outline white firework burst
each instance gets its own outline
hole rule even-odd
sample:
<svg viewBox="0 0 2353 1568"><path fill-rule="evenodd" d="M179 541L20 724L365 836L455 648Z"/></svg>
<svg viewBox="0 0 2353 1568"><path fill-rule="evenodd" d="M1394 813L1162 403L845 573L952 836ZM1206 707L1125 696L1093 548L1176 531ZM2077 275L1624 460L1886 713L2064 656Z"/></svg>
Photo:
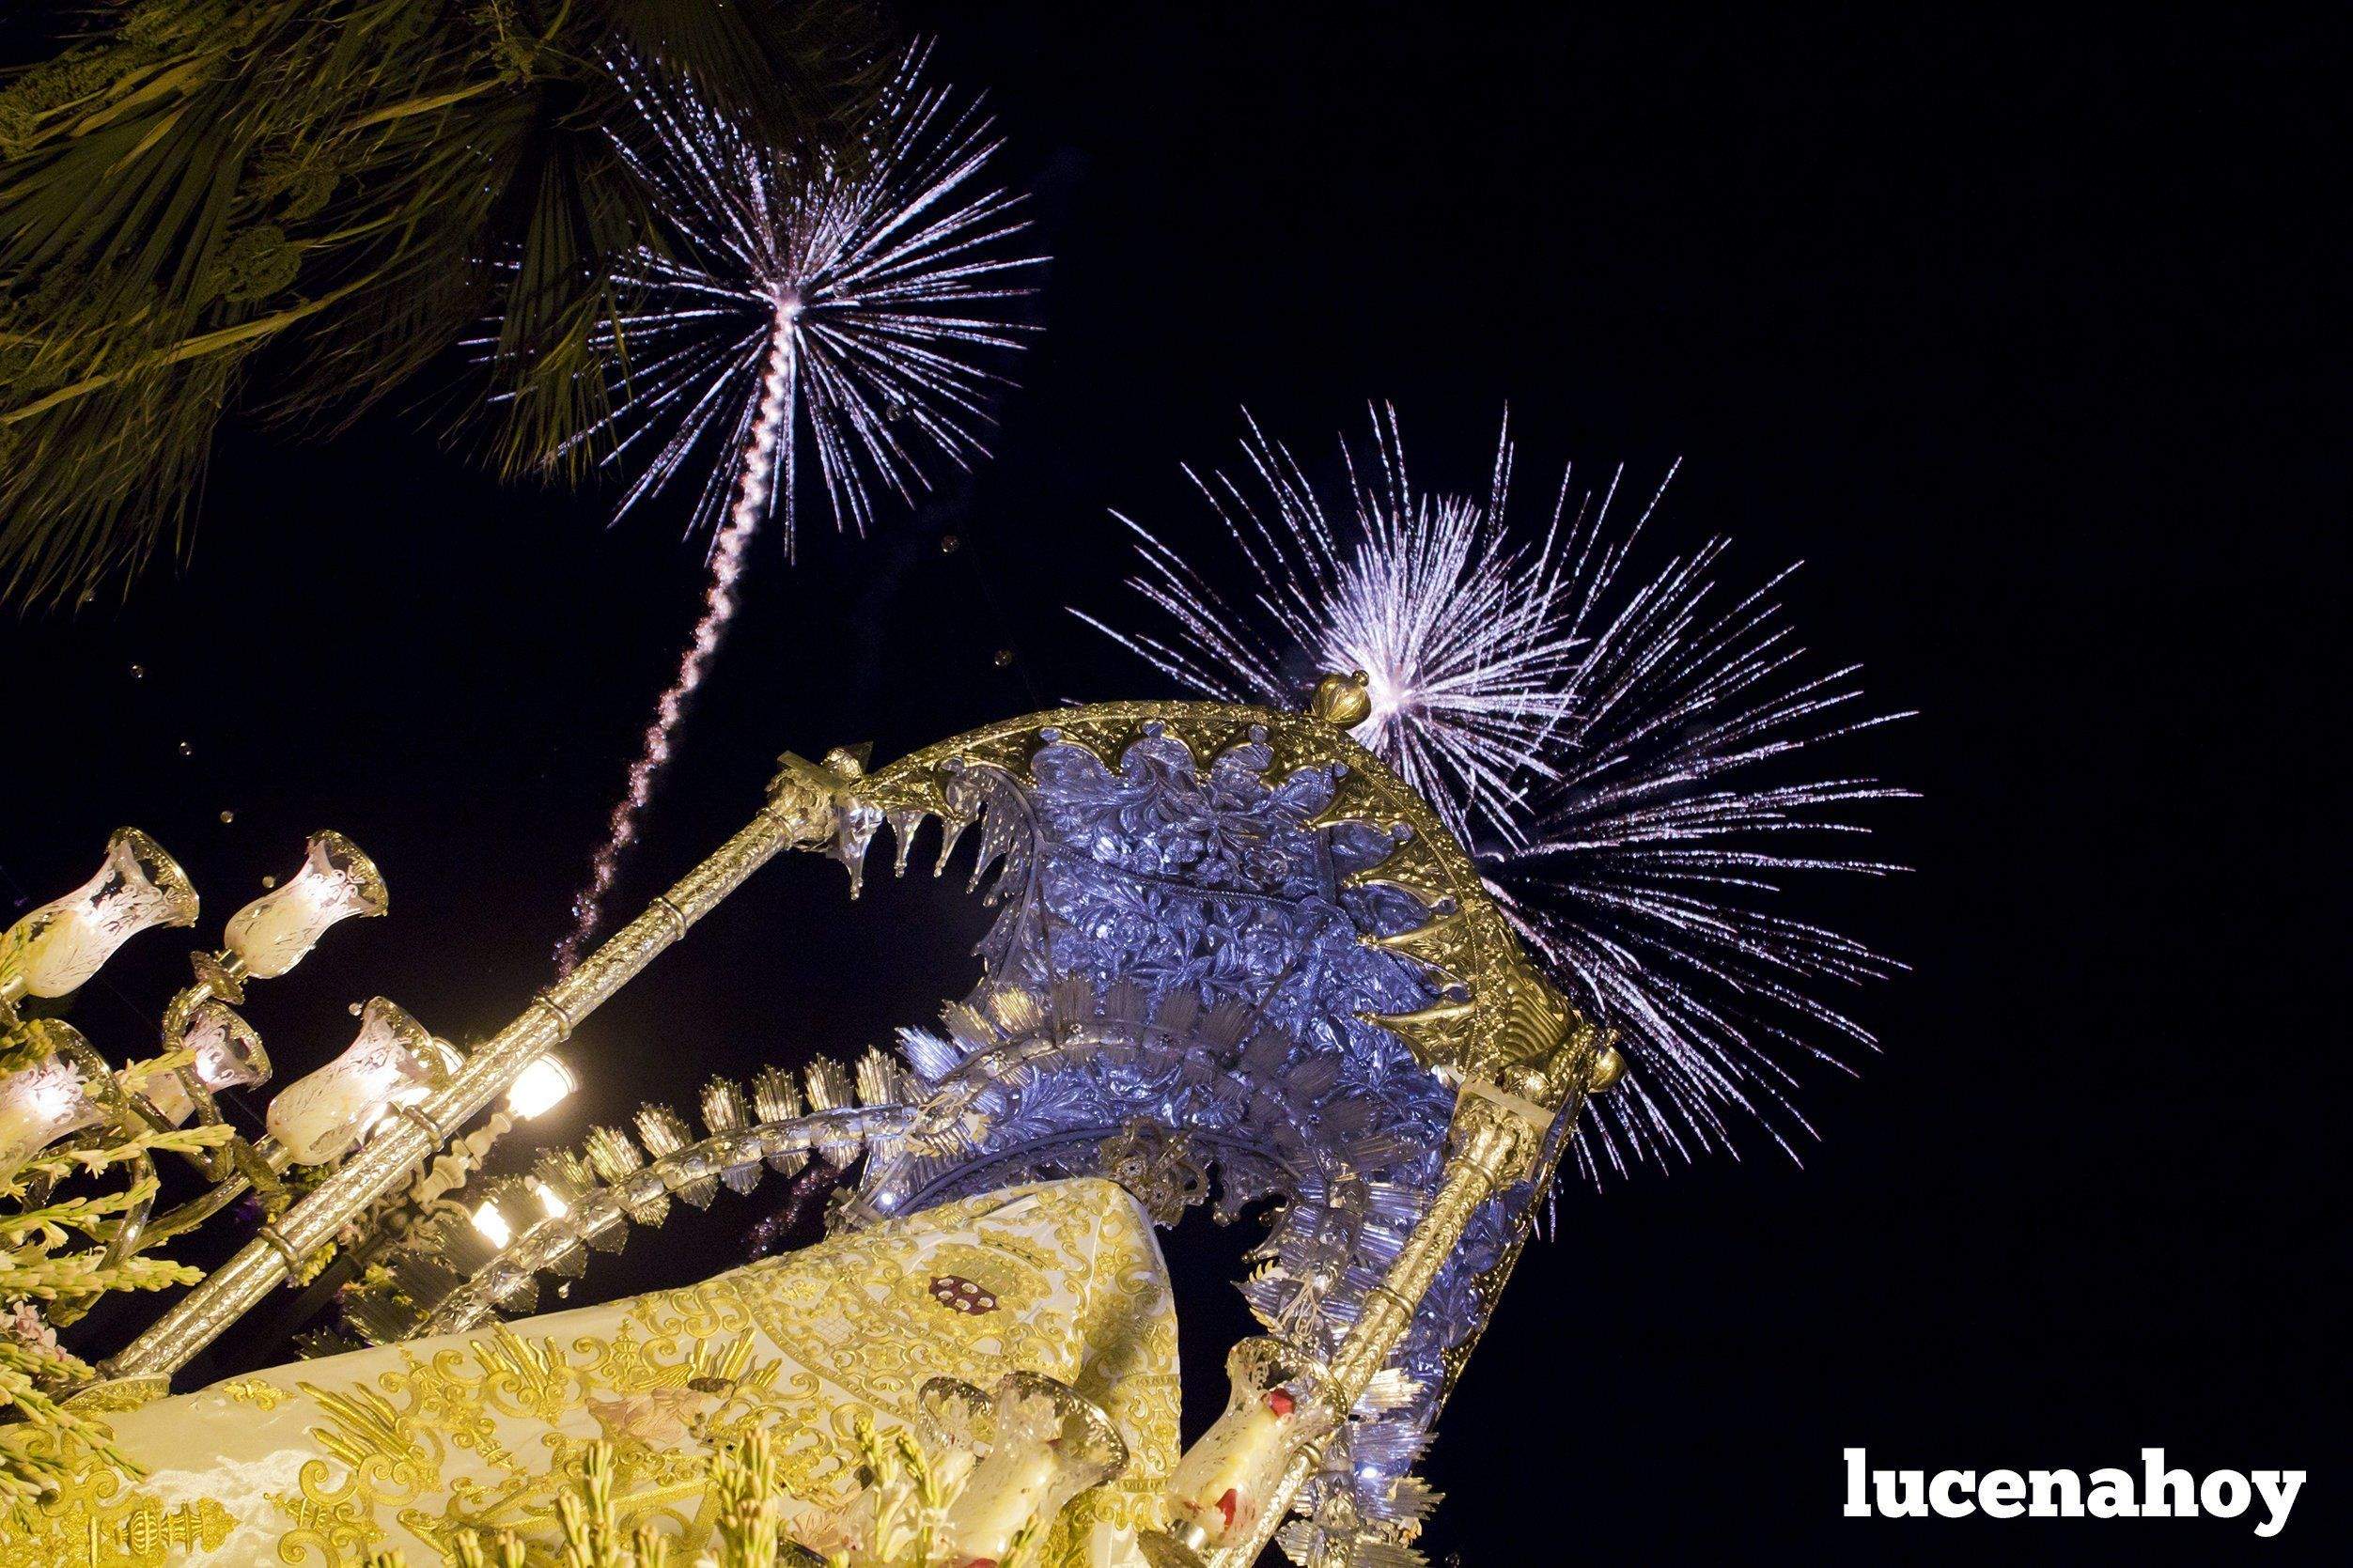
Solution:
<svg viewBox="0 0 2353 1568"><path fill-rule="evenodd" d="M919 80L925 51L908 54L876 121L856 147L838 152L774 149L684 85L621 64L641 123L616 134L615 145L672 233L670 244L643 246L615 267L624 305L595 340L621 386L607 421L582 439L602 442L601 464L633 472L616 516L676 485L695 486L694 527L711 532L703 610L647 731L556 960L568 972L589 937L688 704L729 627L750 538L779 512L787 554L791 554L804 439L836 524L864 532L883 491L912 502L927 456L970 466L1005 352L1021 347L1025 329L1005 317L1007 303L1030 292L1021 278L1043 260L1011 243L1026 227L1019 199L979 179L1000 144L977 108Z"/></svg>
<svg viewBox="0 0 2353 1568"><path fill-rule="evenodd" d="M1875 1034L1849 1011L1845 997L1903 967L1860 941L1789 908L1798 882L1822 872L1880 877L1901 868L1866 855L1834 850L1869 833L1852 808L1914 794L1869 777L1824 770L1818 750L1907 715L1867 709L1854 666L1815 671L1774 596L1788 572L1738 598L1714 581L1728 546L1718 538L1622 592L1601 582L1613 613L1595 629L1571 691L1577 716L1554 737L1554 776L1534 794L1525 838L1482 866L1500 903L1557 979L1620 1031L1630 1069L1617 1090L1597 1099L1594 1136L1578 1141L1580 1162L1625 1169L1631 1159L1735 1149L1734 1125L1752 1122L1794 1157L1792 1135L1813 1133L1792 1100L1797 1064L1810 1059L1841 1068L1848 1053L1877 1049Z"/></svg>
<svg viewBox="0 0 2353 1568"><path fill-rule="evenodd" d="M1523 831L1525 790L1553 775L1547 741L1574 713L1566 692L1579 663L1582 622L1592 613L1590 569L1607 504L1571 520L1557 505L1541 535L1516 542L1503 525L1514 457L1506 418L1485 500L1417 491L1410 477L1394 409L1376 410L1369 463L1341 442L1346 491L1330 509L1290 452L1249 422L1245 476L1185 470L1218 514L1254 579L1247 601L1228 602L1164 539L1114 512L1138 537L1144 570L1128 582L1176 623L1175 637L1125 630L1082 612L1074 613L1185 685L1222 700L1293 706L1320 672L1362 671L1373 708L1356 735L1440 808L1467 841L1491 831L1512 839Z"/></svg>
<svg viewBox="0 0 2353 1568"><path fill-rule="evenodd" d="M996 352L1021 348L1025 327L1005 318L1005 303L1033 292L1021 279L1043 259L1007 243L1027 228L1021 199L979 179L1001 144L979 108L919 79L927 51L919 46L907 54L874 124L846 151L774 149L688 88L638 69L622 68L641 120L614 143L671 233L671 244L641 247L615 268L624 303L600 344L624 379L600 461L635 472L618 512L678 483L698 484L697 521L716 525L752 467L774 471L757 509L781 512L790 548L801 443L805 435L835 521L863 531L882 490L912 501L926 451L963 467L979 452L990 394L1004 384Z"/></svg>
<svg viewBox="0 0 2353 1568"><path fill-rule="evenodd" d="M1356 734L1429 797L1473 847L1499 903L1557 980L1620 1032L1630 1069L1576 1148L1587 1169L1733 1146L1734 1125L1753 1120L1784 1150L1808 1126L1790 1102L1795 1063L1876 1045L1837 997L1900 967L1860 941L1780 908L1790 884L1811 872L1885 875L1893 864L1818 849L1868 831L1847 809L1911 792L1815 767L1815 749L1904 715L1867 712L1852 667L1813 674L1774 596L1787 573L1735 598L1716 582L1728 545L1720 538L1643 578L1628 564L1649 509L1621 532L1609 520L1618 475L1598 493L1575 493L1567 475L1542 528L1518 534L1504 521L1513 453L1506 428L1484 503L1410 489L1393 412L1375 419L1379 463L1370 477L1347 455L1346 509L1327 509L1291 456L1253 427L1246 444L1254 484L1195 475L1251 575L1246 598L1227 599L1186 556L1133 522L1144 569L1130 582L1175 623L1176 634L1130 631L1082 616L1176 679L1208 696L1295 706L1321 670L1363 669L1377 706Z"/></svg>

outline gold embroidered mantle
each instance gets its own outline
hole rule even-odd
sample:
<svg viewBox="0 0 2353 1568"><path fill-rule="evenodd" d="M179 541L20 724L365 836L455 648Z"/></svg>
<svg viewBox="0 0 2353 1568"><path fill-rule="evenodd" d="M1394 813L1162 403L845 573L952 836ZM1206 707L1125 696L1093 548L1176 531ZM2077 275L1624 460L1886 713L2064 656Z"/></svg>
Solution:
<svg viewBox="0 0 2353 1568"><path fill-rule="evenodd" d="M119 1446L151 1472L136 1483L110 1471L87 1472L42 1514L36 1536L0 1533L0 1568L146 1568L165 1563L344 1565L396 1547L419 1566L444 1560L453 1534L470 1529L512 1530L544 1549L554 1540L553 1501L593 1439L616 1444L626 1523L652 1521L691 1550L710 1535L699 1459L749 1424L772 1431L797 1501L810 1509L834 1507L856 1488L849 1434L860 1418L884 1427L912 1419L921 1384L942 1374L990 1387L1006 1370L1035 1370L1070 1383L1111 1413L1133 1456L1126 1477L1089 1499L1049 1553L1050 1562L1084 1562L1093 1527L1141 1523L1176 1453L1178 1405L1175 1323L1164 1267L1147 1220L1117 1186L1089 1179L1019 1188L957 1203L679 1289L475 1331L278 1368L112 1418Z"/></svg>

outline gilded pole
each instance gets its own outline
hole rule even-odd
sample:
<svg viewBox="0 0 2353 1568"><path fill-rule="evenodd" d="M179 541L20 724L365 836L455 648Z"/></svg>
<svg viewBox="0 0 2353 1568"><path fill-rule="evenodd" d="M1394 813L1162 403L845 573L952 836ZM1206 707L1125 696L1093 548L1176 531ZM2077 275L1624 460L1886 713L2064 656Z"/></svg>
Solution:
<svg viewBox="0 0 2353 1568"><path fill-rule="evenodd" d="M1483 1203L1535 1168L1554 1112L1475 1079L1466 1083L1457 1100L1444 1177L1441 1188L1381 1282L1370 1289L1354 1325L1332 1358L1316 1392L1336 1421L1344 1419L1394 1354L1432 1282ZM1319 1461L1328 1436L1293 1455L1247 1539L1218 1548L1208 1560L1214 1568L1244 1568L1255 1560L1289 1514L1293 1502ZM1561 1113L1573 1117L1582 1106L1583 1091L1574 1094Z"/></svg>
<svg viewBox="0 0 2353 1568"><path fill-rule="evenodd" d="M103 1369L111 1378L167 1377L217 1338L343 1228L397 1186L541 1056L782 849L827 844L834 835L838 791L858 774L860 765L847 753L835 751L821 768L788 754L757 815L584 960L571 974L534 998L522 1013L473 1052L445 1085L420 1103L390 1116L357 1155L185 1296Z"/></svg>
<svg viewBox="0 0 2353 1568"><path fill-rule="evenodd" d="M1387 1363L1438 1273L1484 1203L1532 1169L1552 1117L1550 1111L1473 1082L1465 1086L1456 1110L1444 1181L1381 1283L1373 1287L1356 1321L1328 1367L1329 1400L1343 1413L1353 1407L1371 1381ZM1566 1113L1582 1103L1580 1095Z"/></svg>

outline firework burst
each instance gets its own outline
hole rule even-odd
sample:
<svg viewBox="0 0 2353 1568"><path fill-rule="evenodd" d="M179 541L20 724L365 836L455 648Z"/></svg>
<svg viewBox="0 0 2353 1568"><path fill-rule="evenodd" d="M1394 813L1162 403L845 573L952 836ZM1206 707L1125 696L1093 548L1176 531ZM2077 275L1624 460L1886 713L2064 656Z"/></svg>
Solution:
<svg viewBox="0 0 2353 1568"><path fill-rule="evenodd" d="M1250 423L1244 474L1186 473L1219 515L1254 580L1246 604L1223 599L1175 549L1130 519L1114 514L1136 535L1145 570L1129 582L1176 623L1175 637L1124 630L1079 611L1080 616L1187 686L1222 700L1296 706L1304 683L1328 670L1363 671L1373 711L1356 733L1443 812L1465 841L1489 831L1517 838L1524 825L1526 790L1555 776L1547 741L1575 713L1568 692L1581 660L1580 623L1592 611L1590 561L1606 499L1591 519L1567 520L1559 506L1542 535L1516 543L1502 526L1514 458L1506 422L1484 501L1418 491L1411 483L1394 410L1377 411L1369 459L1341 443L1347 483L1339 505L1329 509L1291 453Z"/></svg>
<svg viewBox="0 0 2353 1568"><path fill-rule="evenodd" d="M1787 571L1745 596L1729 595L1715 580L1728 546L1720 538L1621 591L1602 585L1613 612L1596 626L1572 691L1578 716L1554 737L1555 777L1535 793L1525 839L1484 866L1499 902L1554 974L1621 1032L1632 1067L1619 1092L1597 1100L1596 1137L1579 1141L1580 1161L1623 1169L1639 1157L1734 1150L1734 1125L1753 1122L1793 1156L1792 1136L1813 1132L1791 1100L1796 1064L1810 1059L1834 1066L1878 1044L1843 998L1901 967L1860 941L1788 911L1793 884L1820 872L1880 877L1901 868L1862 854L1832 852L1869 832L1852 809L1913 792L1821 768L1818 749L1901 717L1866 708L1854 666L1815 671L1775 596Z"/></svg>
<svg viewBox="0 0 2353 1568"><path fill-rule="evenodd" d="M1023 327L1005 317L1036 258L1011 243L1027 225L1015 197L979 179L1000 144L977 109L919 81L924 51L907 55L879 118L860 145L839 156L772 149L684 86L621 66L641 122L615 139L674 241L640 249L616 269L626 302L595 344L622 380L609 418L587 437L602 443L601 464L633 472L616 516L670 489L693 487L694 527L711 534L702 612L648 727L556 960L568 972L587 939L674 741L676 727L728 628L751 536L778 514L787 554L792 553L803 441L836 525L865 532L883 493L912 501L928 457L966 466L981 447L989 396L1005 382L993 364L1022 343Z"/></svg>
<svg viewBox="0 0 2353 1568"><path fill-rule="evenodd" d="M1867 831L1849 809L1910 792L1815 767L1816 748L1902 716L1866 711L1853 667L1813 672L1775 597L1787 573L1736 598L1717 582L1728 545L1719 538L1644 577L1628 562L1650 508L1623 529L1610 520L1618 474L1597 494L1564 481L1542 526L1522 532L1505 522L1514 452L1506 426L1484 501L1412 489L1393 411L1376 413L1373 464L1344 452L1342 504L1329 509L1288 452L1251 426L1246 479L1195 475L1249 573L1246 596L1228 599L1184 555L1132 521L1143 568L1130 583L1174 623L1174 634L1130 631L1081 616L1185 685L1215 698L1296 706L1320 670L1363 669L1376 707L1355 733L1435 802L1477 853L1499 903L1557 980L1619 1030L1631 1066L1618 1092L1597 1100L1595 1136L1575 1145L1588 1170L1732 1146L1735 1125L1755 1122L1784 1150L1808 1126L1791 1103L1795 1063L1876 1046L1840 995L1899 967L1861 942L1779 908L1791 883L1812 873L1887 874L1890 863L1820 849Z"/></svg>

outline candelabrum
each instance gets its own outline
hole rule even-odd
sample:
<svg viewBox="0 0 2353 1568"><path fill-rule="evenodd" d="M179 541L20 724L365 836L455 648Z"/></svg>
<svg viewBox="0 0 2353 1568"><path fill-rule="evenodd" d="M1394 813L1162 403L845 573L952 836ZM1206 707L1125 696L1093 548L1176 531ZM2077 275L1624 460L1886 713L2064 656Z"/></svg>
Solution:
<svg viewBox="0 0 2353 1568"><path fill-rule="evenodd" d="M273 1219L304 1186L458 1073L464 1055L382 996L354 1008L361 1019L357 1036L343 1052L281 1091L269 1104L261 1135L229 1122L221 1096L270 1083L274 1066L257 1031L239 1010L253 982L287 975L337 923L387 910L386 886L370 859L342 834L326 831L311 836L300 869L228 919L219 948L192 953L193 979L163 1007L157 1053L116 1070L76 1027L61 1018L25 1016L30 1005L65 999L86 985L130 938L150 927L194 925L199 898L181 868L146 833L127 828L112 834L101 867L84 886L26 914L0 936L0 1180L36 1206L74 1169L101 1164L83 1151L114 1151L103 1166L130 1178L114 1218L94 1231L111 1265L193 1229L250 1190ZM559 1099L570 1077L552 1057L539 1057L523 1075L519 1110L535 1114ZM195 1169L195 1190L159 1212L156 1152L174 1153ZM72 1321L89 1302L65 1296L49 1309L52 1322Z"/></svg>
<svg viewBox="0 0 2353 1568"><path fill-rule="evenodd" d="M304 1196L276 1211L236 1255L214 1271L101 1369L117 1381L142 1379L159 1385L282 1282L308 1278L338 1237L366 1243L366 1221L415 1179L418 1170L502 1094L516 1116L547 1109L572 1082L569 1071L546 1063L578 1024L779 851L831 842L842 790L862 769L852 753L836 751L820 766L788 754L756 817L503 1028L467 1051L455 1050L381 998L364 1010L360 1035L343 1054L288 1090L271 1110L268 1164L277 1169L303 1158L334 1165ZM304 874L350 878L350 892L313 888L286 909L231 921L232 933L250 944L199 965L199 989L215 970L232 986L290 968L320 930L343 915L382 906L382 885L369 867L362 877L349 844L329 845L322 855L316 840ZM511 1237L518 1219L497 1203L474 1226L494 1254L502 1229ZM535 1198L550 1218L568 1199L555 1183Z"/></svg>
<svg viewBox="0 0 2353 1568"><path fill-rule="evenodd" d="M592 1238L600 1212L584 1178L556 1160L518 1198L507 1182L466 1207L449 1196L512 1122L542 1114L569 1095L577 1079L554 1052L583 1018L781 848L831 841L837 793L860 769L853 754L837 752L821 766L788 757L756 819L504 1029L468 1050L452 1045L384 996L353 1005L359 1028L348 1046L275 1094L257 1131L232 1122L221 1096L270 1083L274 1063L242 1012L253 984L288 975L337 923L387 910L385 883L369 858L338 832L314 834L297 872L229 917L219 946L192 954L193 978L163 1008L158 1053L116 1069L70 1022L31 1013L84 986L129 938L148 927L193 925L199 900L186 875L148 835L128 829L112 835L103 863L86 884L24 916L0 936L0 1191L37 1209L63 1178L84 1170L129 1179L77 1219L116 1265L202 1224L250 1193L260 1213L252 1239L101 1369L112 1386L84 1392L105 1403L148 1396L278 1283L310 1280L338 1248L379 1253L437 1207L460 1207L486 1257L520 1238L548 1244L554 1267L578 1240L547 1231L578 1200ZM156 1156L180 1157L196 1173L164 1208ZM658 1188L675 1177L691 1199L704 1180L682 1167L711 1155L683 1151L651 1178ZM47 1315L53 1324L80 1317L96 1296L55 1291ZM647 1126L647 1146L658 1157L689 1141L667 1124ZM755 1155L777 1163L809 1157L778 1146ZM506 1106L468 1134L466 1126L504 1094ZM143 1263L138 1277L149 1286L175 1281ZM809 1087L813 1103L832 1090L831 1077ZM734 1104L705 1107L724 1123Z"/></svg>

